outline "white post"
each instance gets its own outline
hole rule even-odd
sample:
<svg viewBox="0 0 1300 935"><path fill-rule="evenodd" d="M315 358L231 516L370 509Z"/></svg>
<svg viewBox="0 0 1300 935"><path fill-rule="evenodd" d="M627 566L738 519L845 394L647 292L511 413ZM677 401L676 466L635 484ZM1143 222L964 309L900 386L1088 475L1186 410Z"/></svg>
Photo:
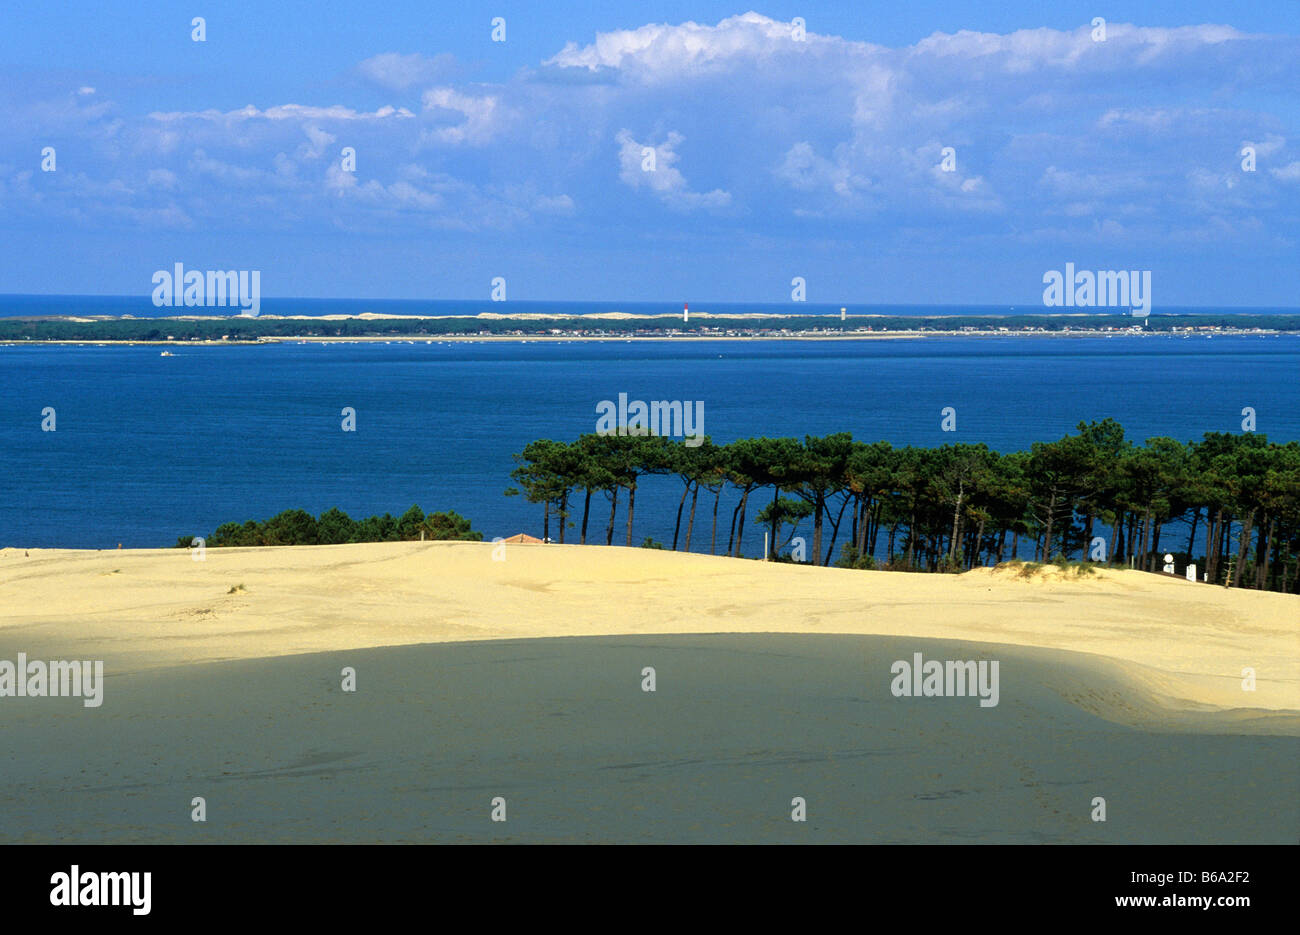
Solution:
<svg viewBox="0 0 1300 935"><path fill-rule="evenodd" d="M1187 580L1193 582L1197 582L1197 566L1194 564L1190 564L1186 571Z"/></svg>
<svg viewBox="0 0 1300 935"><path fill-rule="evenodd" d="M764 538L764 550L763 561L767 561L769 552L769 533L765 531Z"/></svg>
<svg viewBox="0 0 1300 935"><path fill-rule="evenodd" d="M846 319L846 308L842 307L841 310L841 320L843 323Z"/></svg>

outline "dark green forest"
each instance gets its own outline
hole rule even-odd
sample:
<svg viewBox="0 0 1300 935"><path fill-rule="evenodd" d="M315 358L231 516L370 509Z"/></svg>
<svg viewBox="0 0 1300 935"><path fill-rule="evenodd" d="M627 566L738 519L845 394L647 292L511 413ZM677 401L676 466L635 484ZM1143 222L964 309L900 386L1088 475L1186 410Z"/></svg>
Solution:
<svg viewBox="0 0 1300 935"><path fill-rule="evenodd" d="M286 510L265 521L228 522L219 526L205 541L207 547L313 545L420 540L422 536L427 539L481 541L482 534L471 529L470 521L453 511L425 514L418 505L413 505L397 519L388 513L356 521L337 508L332 508L316 517L301 509ZM176 542L178 548L191 548L195 536L183 535Z"/></svg>
<svg viewBox="0 0 1300 935"><path fill-rule="evenodd" d="M1080 423L1075 434L1002 455L983 444L951 444L930 448L855 441L847 432L821 437L743 439L720 446L705 438L696 448L662 436L585 434L571 443L537 439L515 456L514 492L542 507L542 537L614 544L619 506L623 506L622 544L632 546L637 488L647 477L664 474L680 481L671 547L739 557L748 517L769 532L770 558L777 558L803 525L811 525L810 563L908 571L953 572L1030 556L1038 562L1081 560L1159 572L1167 551L1182 565L1192 560L1211 582L1249 588L1300 592L1300 443L1270 444L1264 435L1211 433L1191 443L1160 437L1133 444L1116 421Z"/></svg>

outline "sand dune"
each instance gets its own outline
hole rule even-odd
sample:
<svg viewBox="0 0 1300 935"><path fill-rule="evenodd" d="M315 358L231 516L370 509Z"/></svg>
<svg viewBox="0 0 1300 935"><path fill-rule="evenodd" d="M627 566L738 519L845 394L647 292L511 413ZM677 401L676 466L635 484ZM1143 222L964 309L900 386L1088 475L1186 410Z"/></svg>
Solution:
<svg viewBox="0 0 1300 935"><path fill-rule="evenodd" d="M70 551L0 549L0 638L7 649L56 658L112 658L111 671L392 645L489 639L644 634L764 632L897 635L1006 644L1089 653L1123 669L1176 710L1243 709L1300 714L1300 600L1291 595L1226 589L1137 572L1107 571L1074 580L1026 580L1013 573L983 569L955 576L822 569L639 549L547 545L471 543L395 543L318 547L207 550L201 563L182 550ZM1257 689L1242 691L1242 669L1255 669ZM1101 711L1102 715L1129 721L1130 713Z"/></svg>
<svg viewBox="0 0 1300 935"><path fill-rule="evenodd" d="M751 634L509 640L369 649L156 669L117 679L103 708L93 713L72 705L57 711L39 701L0 707L9 762L0 792L0 841L161 842L445 842L1296 843L1299 790L1295 738L1136 731L1093 716L1060 697L1053 683L1063 675L1105 693L1123 683L1095 682L1087 666L1020 648L890 637ZM937 658L989 653L1002 660L1002 698L997 708L982 708L970 698L897 700L882 677L891 661L916 650ZM341 692L338 674L345 664L359 673L356 694ZM645 665L659 673L656 693L639 690ZM207 822L190 821L195 796L206 799ZM1093 798L1107 800L1107 822L1092 821ZM505 800L507 822L491 821L492 799ZM795 796L806 803L807 822L790 821Z"/></svg>
<svg viewBox="0 0 1300 935"><path fill-rule="evenodd" d="M1131 571L1074 580L1029 580L994 570L949 577L820 569L631 549L509 545L499 562L490 543L403 543L310 548L208 550L203 563L178 550L91 552L0 549L0 658L104 659L104 705L86 709L77 698L0 698L8 765L0 793L0 842L303 842L430 841L1294 843L1300 833L1300 711L1296 597L1226 590ZM975 697L897 698L891 692L891 664L921 651L926 658L999 661L1000 703L984 708ZM1241 668L1257 670L1258 691L1241 690ZM491 821L491 799L507 801L508 822ZM193 797L205 798L208 821L190 821ZM793 797L805 799L808 821L790 821ZM1112 811L1105 823L1091 820L1096 796ZM342 691L342 668L356 670L357 691ZM644 667L656 669L656 692L641 690Z"/></svg>

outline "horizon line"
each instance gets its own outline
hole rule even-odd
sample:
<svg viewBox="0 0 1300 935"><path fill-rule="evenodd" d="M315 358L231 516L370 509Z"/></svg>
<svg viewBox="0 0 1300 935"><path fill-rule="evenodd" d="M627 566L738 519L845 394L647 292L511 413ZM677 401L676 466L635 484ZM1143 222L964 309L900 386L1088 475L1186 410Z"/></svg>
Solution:
<svg viewBox="0 0 1300 935"><path fill-rule="evenodd" d="M1071 312L1049 311L1060 306L1046 306L1038 303L1024 304L975 302L963 303L941 302L860 302L842 300L823 302L793 302L789 300L599 299L513 299L497 301L486 298L411 298L340 296L281 296L261 296L261 301L334 302L384 302L422 304L433 303L485 303L502 306L537 304L610 305L675 306L696 302L701 306L744 306L767 305L775 307L802 306L812 308L941 308L964 309L1042 309L1041 315L1098 315L1119 314L1128 307L1084 306ZM0 293L0 303L7 299L114 299L150 301L150 294L88 293ZM1227 309L1249 310L1258 309L1282 310L1300 314L1300 305L1184 305L1170 304L1150 313L1155 315L1176 310Z"/></svg>

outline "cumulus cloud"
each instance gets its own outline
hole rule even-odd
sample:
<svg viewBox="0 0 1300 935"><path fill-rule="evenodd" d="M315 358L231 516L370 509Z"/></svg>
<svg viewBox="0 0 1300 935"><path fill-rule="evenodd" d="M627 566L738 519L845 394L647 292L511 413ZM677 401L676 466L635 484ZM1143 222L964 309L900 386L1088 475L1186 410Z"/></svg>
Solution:
<svg viewBox="0 0 1300 935"><path fill-rule="evenodd" d="M646 80L680 77L706 70L724 68L739 61L752 61L757 57L775 52L798 53L806 49L809 38L816 43L821 37L806 36L797 40L794 24L775 21L752 11L741 15L727 18L712 26L688 22L680 25L652 24L633 29L599 34L593 42L583 47L569 41L558 54L542 63L547 66L584 69L592 72L609 69L631 72Z"/></svg>
<svg viewBox="0 0 1300 935"><path fill-rule="evenodd" d="M627 129L618 131L615 138L619 145L619 178L633 189L647 188L669 206L677 209L720 208L730 203L731 197L728 192L717 189L704 193L691 191L681 171L674 166L679 159L676 148L684 139L679 133L670 132L664 142L654 146L636 141Z"/></svg>
<svg viewBox="0 0 1300 935"><path fill-rule="evenodd" d="M425 137L442 143L480 145L492 139L512 116L509 110L502 106L499 96L489 94L472 95L459 92L449 86L427 90L422 97L425 113L450 112L458 121L452 125L438 127L425 133Z"/></svg>

